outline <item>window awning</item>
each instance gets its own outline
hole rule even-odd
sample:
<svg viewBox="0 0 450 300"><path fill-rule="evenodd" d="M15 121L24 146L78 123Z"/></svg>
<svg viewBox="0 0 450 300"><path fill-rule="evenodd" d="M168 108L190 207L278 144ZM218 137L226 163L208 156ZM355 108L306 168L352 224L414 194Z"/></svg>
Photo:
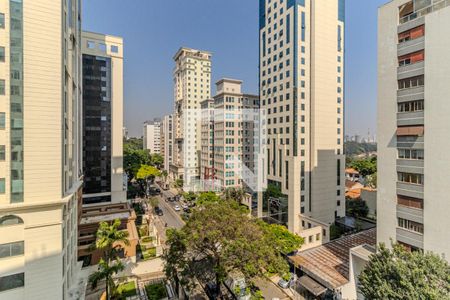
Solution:
<svg viewBox="0 0 450 300"><path fill-rule="evenodd" d="M316 297L324 293L327 289L328 288L326 288L314 280L310 277L306 275L304 275L298 279L298 281L302 287L303 287L313 294Z"/></svg>
<svg viewBox="0 0 450 300"><path fill-rule="evenodd" d="M397 136L423 136L424 134L424 127L422 126L408 126L404 127L398 127L397 130Z"/></svg>

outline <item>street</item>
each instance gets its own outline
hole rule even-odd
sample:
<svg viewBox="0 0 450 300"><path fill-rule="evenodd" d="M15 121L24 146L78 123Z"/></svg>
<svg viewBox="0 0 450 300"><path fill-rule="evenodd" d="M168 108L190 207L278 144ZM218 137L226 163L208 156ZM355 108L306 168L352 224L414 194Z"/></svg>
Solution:
<svg viewBox="0 0 450 300"><path fill-rule="evenodd" d="M183 227L184 226L184 222L181 218L180 214L175 211L173 207L176 205L182 206L179 202L167 202L160 196L158 196L159 202L159 206L163 211L163 216L158 216L158 217L161 221L163 225L163 227L166 222L168 228L175 228L179 229Z"/></svg>

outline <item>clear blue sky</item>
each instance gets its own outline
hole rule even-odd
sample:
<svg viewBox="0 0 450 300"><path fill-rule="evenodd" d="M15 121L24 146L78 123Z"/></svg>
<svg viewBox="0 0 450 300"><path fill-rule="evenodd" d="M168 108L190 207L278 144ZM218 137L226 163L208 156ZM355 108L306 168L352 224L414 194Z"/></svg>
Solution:
<svg viewBox="0 0 450 300"><path fill-rule="evenodd" d="M122 36L124 40L125 53L124 88L125 125L132 136L141 136L143 122L170 113L173 107L172 84L173 56L180 46L213 51L213 82L222 77L231 77L244 80L244 92L257 93L258 41L258 0L179 0L175 1L159 0L83 0L83 30ZM366 135L369 127L375 133L376 121L376 48L377 7L388 0L346 0L346 134L357 134Z"/></svg>

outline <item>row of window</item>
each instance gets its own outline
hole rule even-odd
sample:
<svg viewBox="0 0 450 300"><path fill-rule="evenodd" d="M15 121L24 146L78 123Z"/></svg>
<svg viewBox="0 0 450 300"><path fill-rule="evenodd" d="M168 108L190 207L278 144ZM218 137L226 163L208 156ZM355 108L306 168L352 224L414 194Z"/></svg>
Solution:
<svg viewBox="0 0 450 300"><path fill-rule="evenodd" d="M407 159L420 160L424 160L424 150L422 149L398 149L398 158L401 159Z"/></svg>
<svg viewBox="0 0 450 300"><path fill-rule="evenodd" d="M419 76L403 79L398 81L398 87L400 90L414 87L424 86L424 76L422 75L420 76Z"/></svg>
<svg viewBox="0 0 450 300"><path fill-rule="evenodd" d="M423 174L408 173L402 172L398 172L398 181L401 182L415 184L419 185L423 185L424 183L424 178Z"/></svg>
<svg viewBox="0 0 450 300"><path fill-rule="evenodd" d="M24 241L20 241L16 242L10 243L0 245L0 258L10 257L22 255L24 254Z"/></svg>
<svg viewBox="0 0 450 300"><path fill-rule="evenodd" d="M100 50L102 52L106 53L107 49L107 45L103 43L98 43L98 50ZM96 47L96 43L93 41L87 41L87 45L86 45L88 49L95 49ZM116 45L110 45L110 52L113 53L118 53L119 51L119 47Z"/></svg>
<svg viewBox="0 0 450 300"><path fill-rule="evenodd" d="M401 218L398 218L398 226L401 228L408 230L413 231L417 233L423 234L424 230L424 228L423 224L419 223L409 220Z"/></svg>
<svg viewBox="0 0 450 300"><path fill-rule="evenodd" d="M398 104L398 112L410 112L423 111L424 109L424 100L416 100L418 101L413 101L401 103Z"/></svg>

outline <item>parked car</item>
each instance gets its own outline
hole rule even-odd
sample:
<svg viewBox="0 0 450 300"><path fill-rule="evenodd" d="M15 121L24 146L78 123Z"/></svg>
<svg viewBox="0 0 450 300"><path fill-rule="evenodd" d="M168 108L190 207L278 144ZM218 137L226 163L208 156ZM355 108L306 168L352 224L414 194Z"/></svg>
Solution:
<svg viewBox="0 0 450 300"><path fill-rule="evenodd" d="M288 280L282 279L281 278L278 282L278 284L281 288L286 289L292 286L295 280L296 280L296 276L293 274L291 274L289 279Z"/></svg>
<svg viewBox="0 0 450 300"><path fill-rule="evenodd" d="M188 205L184 203L182 205L181 203L181 207L184 209L187 209L188 207Z"/></svg>
<svg viewBox="0 0 450 300"><path fill-rule="evenodd" d="M189 207L185 207L184 209L183 207L183 211L186 213L190 213L191 211Z"/></svg>
<svg viewBox="0 0 450 300"><path fill-rule="evenodd" d="M157 206L158 207L154 207L156 208L154 209L156 214L159 216L162 216L163 214L163 213L162 209Z"/></svg>
<svg viewBox="0 0 450 300"><path fill-rule="evenodd" d="M181 209L179 205L175 205L174 207L175 211L180 211Z"/></svg>

